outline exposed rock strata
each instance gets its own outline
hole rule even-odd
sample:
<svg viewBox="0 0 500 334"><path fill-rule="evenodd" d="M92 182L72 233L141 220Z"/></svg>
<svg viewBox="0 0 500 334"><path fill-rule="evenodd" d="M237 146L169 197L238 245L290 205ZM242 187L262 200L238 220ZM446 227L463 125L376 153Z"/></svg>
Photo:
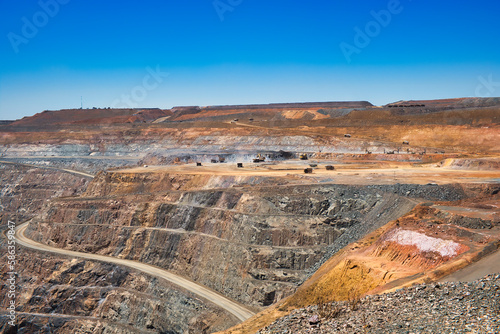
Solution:
<svg viewBox="0 0 500 334"><path fill-rule="evenodd" d="M20 261L16 264L18 291L16 298L17 321L19 333L111 333L210 333L238 323L238 320L223 311L170 283L118 266L86 260L67 259L19 247L17 257ZM9 329L6 314L0 314L0 332ZM9 298L4 298L0 303L1 309L6 309ZM6 285L1 285L0 293L3 297L7 292ZM6 281L7 273L2 272L0 279ZM4 255L1 263L7 263ZM2 238L2 248L6 247Z"/></svg>
<svg viewBox="0 0 500 334"><path fill-rule="evenodd" d="M271 186L266 185L267 178L247 177L246 182L257 186L245 188L227 186L242 183L242 178L226 176L181 175L156 173L152 174L132 174L107 172L99 175L89 187L84 197L57 200L40 220L31 224L28 233L34 239L57 247L122 257L156 265L191 278L247 305L266 306L294 292L299 283L326 258L340 248L409 211L417 203L403 196L424 196L428 199L460 199L466 196L462 188L454 186L437 187L412 185L378 186L311 185L303 186L280 184L279 178L275 178Z"/></svg>
<svg viewBox="0 0 500 334"><path fill-rule="evenodd" d="M0 223L5 224L7 218L19 222L31 218L35 215L40 213L42 208L50 198L78 195L85 191L90 179L79 176L55 170L41 169L17 165L5 164L0 163Z"/></svg>

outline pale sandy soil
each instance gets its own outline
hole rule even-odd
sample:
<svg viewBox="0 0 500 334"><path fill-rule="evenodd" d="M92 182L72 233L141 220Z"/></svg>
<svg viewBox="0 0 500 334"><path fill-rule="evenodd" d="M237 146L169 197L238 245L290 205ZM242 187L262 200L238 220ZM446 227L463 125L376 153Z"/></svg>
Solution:
<svg viewBox="0 0 500 334"><path fill-rule="evenodd" d="M324 162L318 163L318 167L313 168L313 174L305 174L304 169L309 167L309 162L301 162L297 160L284 163L244 164L244 168L237 168L234 163L218 164L205 164L199 167L193 164L169 166L157 166L139 167L128 169L115 170L114 173L166 173L208 175L249 176L263 176L282 177L304 181L308 180L312 183L326 183L363 185L404 183L415 184L421 184L434 183L439 184L462 183L495 183L500 182L500 171L460 170L438 167L430 165L420 166L412 166L407 163L375 163L371 162L350 164L339 164ZM336 166L334 171L325 170L325 166L330 164Z"/></svg>

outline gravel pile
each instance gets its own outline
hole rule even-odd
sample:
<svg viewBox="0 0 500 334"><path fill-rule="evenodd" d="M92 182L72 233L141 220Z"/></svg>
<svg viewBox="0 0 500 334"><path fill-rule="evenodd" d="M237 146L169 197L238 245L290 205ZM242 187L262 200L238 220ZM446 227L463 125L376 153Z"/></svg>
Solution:
<svg viewBox="0 0 500 334"><path fill-rule="evenodd" d="M364 187L348 186L336 185L334 189L338 189L338 193L331 194L332 196L339 197L345 196L349 198L366 198L368 189L384 192L386 197L392 195L390 207L400 207L402 216L406 211L404 208L410 209L407 198L416 198L435 201L454 201L461 200L467 197L463 189L460 185L453 184L447 185L433 185L401 184L398 183L393 185L372 185ZM358 224L348 229L330 245L327 246L325 254L321 260L307 270L307 275L303 282L313 275L327 260L341 249L350 244L360 239L390 221L395 219L400 216L391 216L396 212L388 207L381 211L377 217L363 217L362 224Z"/></svg>
<svg viewBox="0 0 500 334"><path fill-rule="evenodd" d="M487 276L474 282L457 282L437 283L418 285L387 294L365 297L359 300L329 303L297 310L279 320L257 333L264 334L341 333L500 333L500 274Z"/></svg>
<svg viewBox="0 0 500 334"><path fill-rule="evenodd" d="M386 192L408 197L437 201L459 201L468 197L461 186L457 184L448 184L444 185L430 184L425 185L413 184L403 184L397 183L392 185L378 185L368 186L368 188L374 188Z"/></svg>

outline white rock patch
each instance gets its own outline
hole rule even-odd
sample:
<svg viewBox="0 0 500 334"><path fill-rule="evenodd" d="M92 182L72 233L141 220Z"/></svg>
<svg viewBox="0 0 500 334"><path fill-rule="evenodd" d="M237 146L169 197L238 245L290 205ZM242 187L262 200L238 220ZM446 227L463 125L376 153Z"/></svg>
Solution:
<svg viewBox="0 0 500 334"><path fill-rule="evenodd" d="M422 233L417 232L413 231L400 229L396 229L389 237L386 241L392 241L404 246L409 245L416 246L420 251L425 252L436 252L440 253L444 257L448 256L450 257L456 255L459 248L460 248L460 244L450 240L446 240L439 238L430 237Z"/></svg>

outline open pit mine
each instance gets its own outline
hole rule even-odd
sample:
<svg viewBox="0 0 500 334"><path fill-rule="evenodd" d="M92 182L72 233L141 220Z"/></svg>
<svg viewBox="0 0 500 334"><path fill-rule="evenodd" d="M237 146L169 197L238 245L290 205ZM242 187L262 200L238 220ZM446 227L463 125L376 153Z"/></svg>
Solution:
<svg viewBox="0 0 500 334"><path fill-rule="evenodd" d="M5 333L242 333L329 333L460 332L493 333L500 331L500 197L500 98L466 98L428 101L400 101L377 107L366 101L222 106L190 106L167 109L79 109L47 111L12 122L0 122L0 203L1 239L0 332Z"/></svg>

